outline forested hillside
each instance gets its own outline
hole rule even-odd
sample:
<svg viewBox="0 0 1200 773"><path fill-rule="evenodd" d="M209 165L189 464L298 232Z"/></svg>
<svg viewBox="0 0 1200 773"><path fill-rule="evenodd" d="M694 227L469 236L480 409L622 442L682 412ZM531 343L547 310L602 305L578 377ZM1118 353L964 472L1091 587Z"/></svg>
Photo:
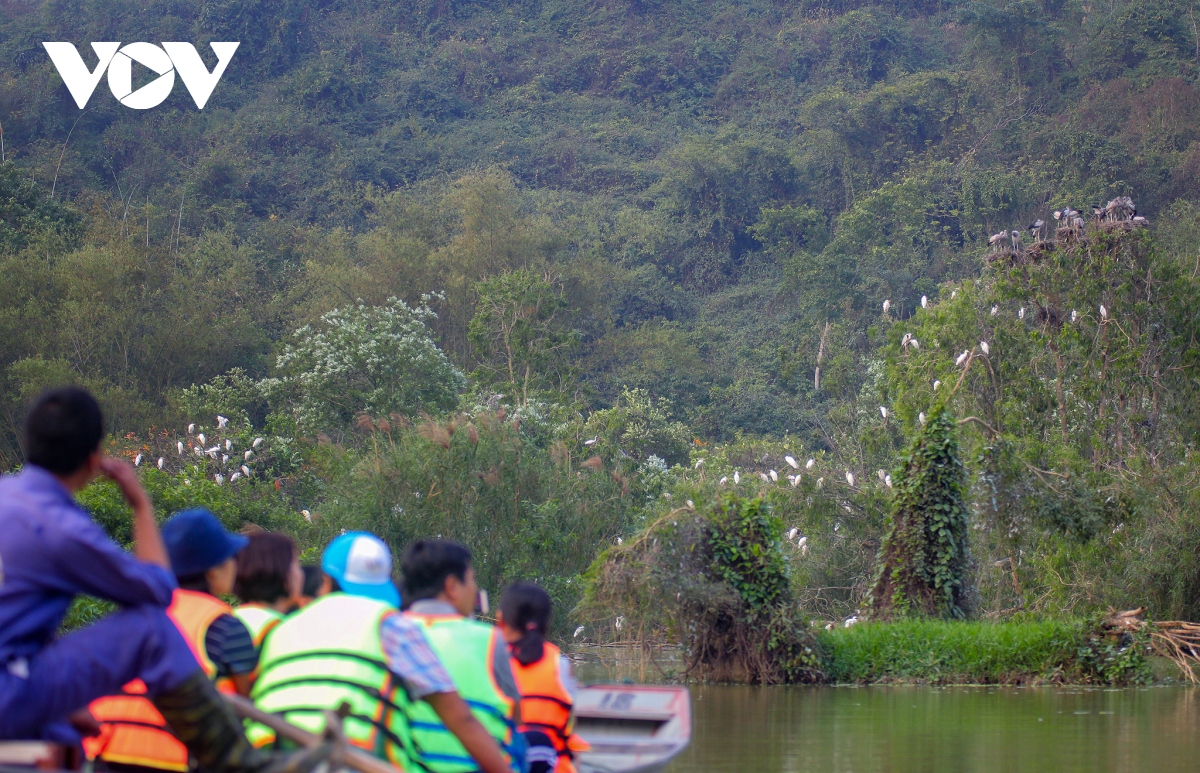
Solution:
<svg viewBox="0 0 1200 773"><path fill-rule="evenodd" d="M0 460L15 465L21 405L45 386L74 380L102 395L115 436L164 459L164 474L195 478L189 420L211 426L218 410L275 449L253 480L273 480L280 510L328 513L314 528L333 529L351 517L404 538L427 526L452 532L463 511L440 508L428 460L442 452L479 540L504 528L501 500L527 546L496 563L496 576L543 572L567 584L603 545L644 525L676 485L699 493L736 470L749 486L786 487L785 520L812 533L793 575L816 613L848 613L866 592L889 490L882 480L924 413L943 400L957 417L970 480L982 610L1152 602L1165 613L1199 609L1200 565L1178 534L1200 537L1195 497L1200 174L1200 8L1188 0L863 2L567 1L185 0L8 0L0 24L0 276ZM181 87L159 108L130 111L100 87L84 112L75 106L40 43L70 40L93 66L89 41L193 41L212 67L209 40L242 43L203 112ZM1089 208L1129 194L1150 228L1101 230L1031 261L989 259L988 236L1016 229L1027 244L1054 235L1053 210ZM578 555L550 567L556 524L586 534ZM784 470L783 455L816 460L796 487L759 477ZM955 358L983 341L992 347L964 375ZM232 475L210 454L206 477ZM418 509L436 520L405 524ZM488 505L487 486L508 492Z"/></svg>

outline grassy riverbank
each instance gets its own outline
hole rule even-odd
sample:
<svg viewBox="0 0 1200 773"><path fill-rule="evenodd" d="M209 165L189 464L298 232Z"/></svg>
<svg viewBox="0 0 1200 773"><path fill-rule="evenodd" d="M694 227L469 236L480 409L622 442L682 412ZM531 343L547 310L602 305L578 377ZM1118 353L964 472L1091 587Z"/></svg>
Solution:
<svg viewBox="0 0 1200 773"><path fill-rule="evenodd" d="M1096 626L1080 620L999 623L911 620L891 623L863 624L821 632L818 637L826 679L833 683L944 683L1022 684L1037 682L1126 683L1150 681L1151 671L1143 648L1135 642L1111 639L1099 634Z"/></svg>

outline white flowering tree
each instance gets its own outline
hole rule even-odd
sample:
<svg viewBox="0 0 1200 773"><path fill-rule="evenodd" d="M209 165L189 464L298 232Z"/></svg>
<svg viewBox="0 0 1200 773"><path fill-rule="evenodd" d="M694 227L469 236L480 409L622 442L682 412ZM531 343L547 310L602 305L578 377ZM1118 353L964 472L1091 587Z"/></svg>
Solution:
<svg viewBox="0 0 1200 773"><path fill-rule="evenodd" d="M325 313L317 325L307 325L295 331L276 361L280 376L261 383L275 410L290 410L300 426L310 430L346 426L362 410L376 416L399 412L411 415L420 411L438 413L455 407L458 393L466 387L466 379L431 338L425 322L437 315L426 305L431 296L424 296L421 305L412 308L401 300L391 297L385 306L367 306L361 302Z"/></svg>

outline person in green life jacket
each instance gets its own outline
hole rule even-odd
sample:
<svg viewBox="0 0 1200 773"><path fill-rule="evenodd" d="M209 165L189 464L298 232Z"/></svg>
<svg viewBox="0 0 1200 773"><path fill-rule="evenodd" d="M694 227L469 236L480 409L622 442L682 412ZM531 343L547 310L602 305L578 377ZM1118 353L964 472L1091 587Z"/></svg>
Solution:
<svg viewBox="0 0 1200 773"><path fill-rule="evenodd" d="M302 592L303 575L295 542L286 535L264 531L248 534L248 545L239 553L234 594L243 602L234 610L234 614L248 630L256 650L260 650L265 637L286 615Z"/></svg>
<svg viewBox="0 0 1200 773"><path fill-rule="evenodd" d="M524 766L523 737L514 731L520 720L520 694L512 672L507 644L495 627L473 619L479 593L470 551L461 544L441 539L426 539L413 542L403 553L401 565L406 606L405 617L421 624L432 647L480 723L511 756L518 771ZM469 773L477 769L464 748L425 704L405 703L414 749L420 765L433 773Z"/></svg>
<svg viewBox="0 0 1200 773"><path fill-rule="evenodd" d="M398 610L400 595L391 579L392 556L384 542L365 532L349 532L338 537L327 548L322 558L323 586L317 598L275 626L263 642L258 678L250 695L257 707L313 732L323 730L323 712L348 702L351 710L343 725L346 741L404 770L419 771L408 720L410 704L425 706L438 723L446 727L472 760L472 769L490 773L512 773L509 758L473 714L432 649L420 625L403 617ZM246 735L256 747L281 744L269 728L249 722Z"/></svg>

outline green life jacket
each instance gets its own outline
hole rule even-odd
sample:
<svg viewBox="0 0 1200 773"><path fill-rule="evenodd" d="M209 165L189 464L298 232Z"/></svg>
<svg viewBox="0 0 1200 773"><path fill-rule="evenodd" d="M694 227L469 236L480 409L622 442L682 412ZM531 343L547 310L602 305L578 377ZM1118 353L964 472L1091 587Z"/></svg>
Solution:
<svg viewBox="0 0 1200 773"><path fill-rule="evenodd" d="M252 604L240 606L233 610L233 615L244 623L251 636L255 647L260 649L266 635L280 622L285 619L285 615L273 608Z"/></svg>
<svg viewBox="0 0 1200 773"><path fill-rule="evenodd" d="M455 615L428 615L406 612L406 617L422 624L429 643L455 684L456 689L483 727L514 760L514 768L520 770L524 755L514 744L516 703L501 691L496 681L494 667L497 646L504 651L505 646L496 627ZM433 773L465 773L478 770L479 766L426 702L408 700L407 696L400 696L408 721L415 763Z"/></svg>
<svg viewBox="0 0 1200 773"><path fill-rule="evenodd" d="M387 667L380 637L381 620L398 611L388 603L343 593L335 593L319 598L278 624L265 640L260 657L259 674L250 696L260 710L276 714L309 732L322 733L325 723L321 711L337 709L344 701L350 703L351 712L342 725L348 742L403 769L409 765L407 721L398 701L406 693ZM261 747L276 741L273 731L258 723L247 723L247 737L253 745Z"/></svg>

